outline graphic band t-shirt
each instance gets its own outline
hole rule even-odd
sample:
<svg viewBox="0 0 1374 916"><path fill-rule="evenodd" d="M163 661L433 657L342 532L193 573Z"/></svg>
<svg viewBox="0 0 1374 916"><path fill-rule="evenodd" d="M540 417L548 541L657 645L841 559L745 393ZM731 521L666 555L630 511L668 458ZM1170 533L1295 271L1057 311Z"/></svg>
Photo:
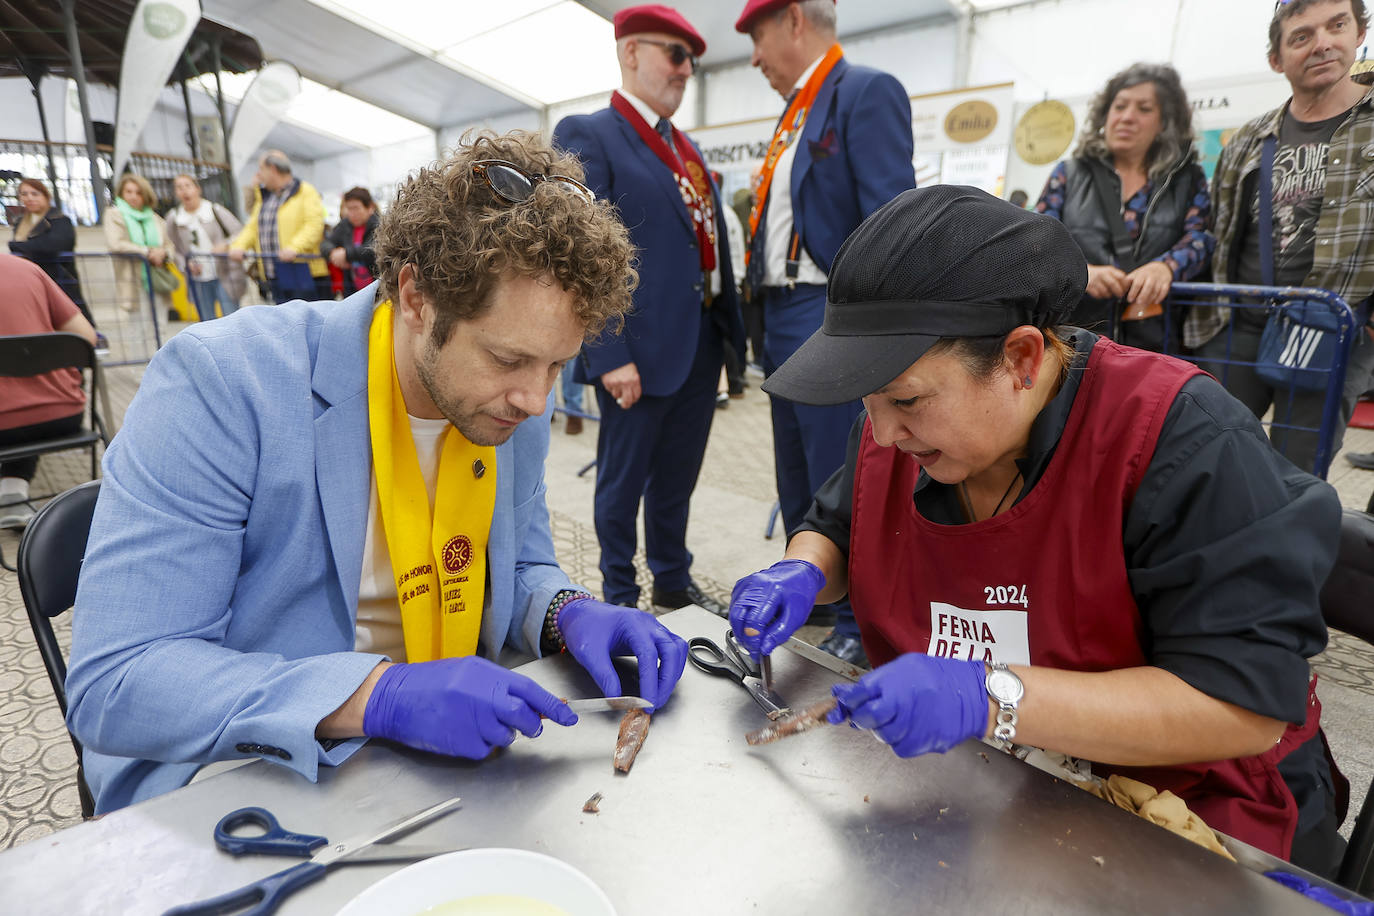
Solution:
<svg viewBox="0 0 1374 916"><path fill-rule="evenodd" d="M1310 272L1314 256L1316 228L1321 212L1326 180L1326 169L1331 138L1350 111L1320 121L1304 123L1285 110L1280 126L1272 177L1273 187L1272 215L1273 231L1274 286L1302 286ZM1259 248L1259 173L1257 169L1245 177L1246 219L1234 282L1262 285L1264 281ZM1262 310L1243 310L1244 319L1263 324L1265 316Z"/></svg>

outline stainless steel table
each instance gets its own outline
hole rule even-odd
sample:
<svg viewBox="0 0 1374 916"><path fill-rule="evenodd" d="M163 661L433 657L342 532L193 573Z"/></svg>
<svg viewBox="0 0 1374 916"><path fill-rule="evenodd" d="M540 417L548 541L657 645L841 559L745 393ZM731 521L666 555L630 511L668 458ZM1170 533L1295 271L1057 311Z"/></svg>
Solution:
<svg viewBox="0 0 1374 916"><path fill-rule="evenodd" d="M904 761L857 729L825 728L759 748L748 748L743 735L767 721L743 689L688 666L671 702L653 718L650 734L630 775L613 774L611 759L620 714L589 714L571 730L549 724L538 740L522 739L483 763L456 761L373 743L311 785L292 772L263 763L251 764L0 854L0 910L16 913L157 913L172 905L219 894L290 865L289 860L230 856L215 849L210 830L222 814L241 805L267 806L290 828L340 838L457 794L465 799L460 810L409 836L406 842L518 847L554 855L585 871L606 890L623 916L647 914L900 913L1244 913L1250 915L1330 912L1274 883L974 741L948 752ZM286 901L282 914L326 914L401 865L360 865L340 868ZM796 708L824 696L837 676L784 650L774 655L776 689ZM569 659L552 657L520 668L560 696L596 695L590 679ZM724 636L725 622L695 607L661 618L682 636ZM596 791L604 794L597 815L583 813L582 804Z"/></svg>

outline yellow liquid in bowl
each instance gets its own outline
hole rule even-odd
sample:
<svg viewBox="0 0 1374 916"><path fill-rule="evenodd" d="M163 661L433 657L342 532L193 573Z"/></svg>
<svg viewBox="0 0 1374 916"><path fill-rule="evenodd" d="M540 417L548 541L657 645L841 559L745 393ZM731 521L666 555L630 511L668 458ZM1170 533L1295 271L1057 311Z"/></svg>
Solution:
<svg viewBox="0 0 1374 916"><path fill-rule="evenodd" d="M415 916L569 916L565 910L547 902L521 895L489 894L458 899L427 908Z"/></svg>

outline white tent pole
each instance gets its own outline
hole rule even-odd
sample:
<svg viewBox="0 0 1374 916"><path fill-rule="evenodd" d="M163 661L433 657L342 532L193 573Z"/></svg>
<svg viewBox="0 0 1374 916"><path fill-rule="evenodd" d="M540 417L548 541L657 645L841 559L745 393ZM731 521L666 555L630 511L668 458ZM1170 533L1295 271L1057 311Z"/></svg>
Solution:
<svg viewBox="0 0 1374 916"><path fill-rule="evenodd" d="M969 0L960 0L958 12L958 23L956 27L956 43L953 82L954 89L968 86L971 65L971 54L973 35L973 8Z"/></svg>
<svg viewBox="0 0 1374 916"><path fill-rule="evenodd" d="M1174 20L1169 53L1168 60L1171 65L1175 63L1182 21L1183 10L1187 0L1178 0L1178 5Z"/></svg>

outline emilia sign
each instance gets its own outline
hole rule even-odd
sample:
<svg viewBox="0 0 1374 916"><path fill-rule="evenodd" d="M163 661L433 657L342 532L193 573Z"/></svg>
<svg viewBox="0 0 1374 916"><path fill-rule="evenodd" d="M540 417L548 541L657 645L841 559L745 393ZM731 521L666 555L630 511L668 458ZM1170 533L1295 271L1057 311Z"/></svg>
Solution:
<svg viewBox="0 0 1374 916"><path fill-rule="evenodd" d="M998 112L995 106L981 99L973 99L959 104L950 110L944 119L944 129L946 136L958 143L974 143L982 140L992 133L998 122Z"/></svg>

